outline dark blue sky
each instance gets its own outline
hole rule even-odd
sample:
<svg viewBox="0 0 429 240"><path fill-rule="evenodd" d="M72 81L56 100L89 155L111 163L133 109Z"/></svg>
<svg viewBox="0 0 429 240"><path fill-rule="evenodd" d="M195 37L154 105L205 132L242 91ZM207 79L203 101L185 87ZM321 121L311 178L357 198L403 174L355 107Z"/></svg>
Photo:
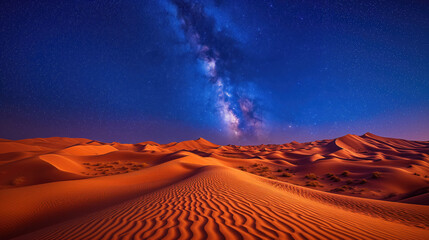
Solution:
<svg viewBox="0 0 429 240"><path fill-rule="evenodd" d="M216 0L198 1L172 0L146 1L25 1L3 0L0 4L0 137L12 139L55 136L82 137L109 142L114 141L133 143L148 140L164 143L202 137L220 144L236 143L241 144L282 143L294 140L307 141L337 137L348 133L361 134L369 131L384 136L423 140L429 140L429 4L425 1L229 1Z"/></svg>

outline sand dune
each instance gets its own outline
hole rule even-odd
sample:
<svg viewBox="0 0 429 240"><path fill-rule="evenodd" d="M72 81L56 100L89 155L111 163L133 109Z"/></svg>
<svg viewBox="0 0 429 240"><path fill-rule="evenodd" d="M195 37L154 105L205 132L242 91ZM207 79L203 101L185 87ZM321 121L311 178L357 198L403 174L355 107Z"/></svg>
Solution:
<svg viewBox="0 0 429 240"><path fill-rule="evenodd" d="M86 139L55 138L12 141L3 139L0 144L0 239L14 238L19 239L427 239L429 231L429 142L385 138L368 133L362 136L348 135L336 139L301 143L295 142L279 145L241 146L219 146L203 139L167 144L148 142L135 144L103 143Z"/></svg>
<svg viewBox="0 0 429 240"><path fill-rule="evenodd" d="M99 146L75 146L64 149L58 152L60 154L65 155L82 156L97 155L101 155L115 151L117 151L117 149L111 146L107 145L103 145Z"/></svg>

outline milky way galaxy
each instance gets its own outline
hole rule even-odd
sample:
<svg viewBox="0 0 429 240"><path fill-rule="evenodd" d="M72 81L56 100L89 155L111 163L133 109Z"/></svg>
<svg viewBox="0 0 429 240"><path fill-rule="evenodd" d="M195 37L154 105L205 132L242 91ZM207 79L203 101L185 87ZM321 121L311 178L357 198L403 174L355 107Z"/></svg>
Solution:
<svg viewBox="0 0 429 240"><path fill-rule="evenodd" d="M257 137L261 134L262 124L262 119L257 107L257 102L238 86L238 84L231 76L232 64L236 64L240 50L236 47L237 41L226 32L215 27L216 23L215 19L205 13L203 4L196 2L191 2L180 0L173 0L172 2L176 8L177 19L180 23L180 26L193 52L203 66L205 76L211 84L216 101L216 106L221 117L230 133L235 137L246 138L253 138Z"/></svg>

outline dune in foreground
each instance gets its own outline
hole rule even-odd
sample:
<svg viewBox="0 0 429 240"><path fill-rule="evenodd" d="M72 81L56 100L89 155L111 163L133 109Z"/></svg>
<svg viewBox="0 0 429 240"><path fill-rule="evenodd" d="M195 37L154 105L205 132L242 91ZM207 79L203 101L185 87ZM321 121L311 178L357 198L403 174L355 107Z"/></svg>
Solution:
<svg viewBox="0 0 429 240"><path fill-rule="evenodd" d="M429 235L429 142L385 138L368 133L362 136L348 135L336 139L301 143L294 142L280 145L236 146L220 146L203 139L167 144L148 142L134 144L106 143L84 139L58 138L13 140L0 139L0 239L359 239L427 239Z"/></svg>

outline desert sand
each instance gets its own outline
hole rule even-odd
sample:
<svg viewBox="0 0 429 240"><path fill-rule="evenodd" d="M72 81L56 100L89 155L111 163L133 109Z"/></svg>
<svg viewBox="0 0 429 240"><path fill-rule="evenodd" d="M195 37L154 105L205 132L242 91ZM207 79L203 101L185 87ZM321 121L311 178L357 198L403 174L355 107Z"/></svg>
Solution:
<svg viewBox="0 0 429 240"><path fill-rule="evenodd" d="M412 141L382 137L369 133L361 136L348 135L334 139L302 143L295 142L279 145L237 146L220 146L203 139L165 144L145 142L135 144L107 143L79 138L43 138L19 140L0 139L0 239L429 239L429 141Z"/></svg>

